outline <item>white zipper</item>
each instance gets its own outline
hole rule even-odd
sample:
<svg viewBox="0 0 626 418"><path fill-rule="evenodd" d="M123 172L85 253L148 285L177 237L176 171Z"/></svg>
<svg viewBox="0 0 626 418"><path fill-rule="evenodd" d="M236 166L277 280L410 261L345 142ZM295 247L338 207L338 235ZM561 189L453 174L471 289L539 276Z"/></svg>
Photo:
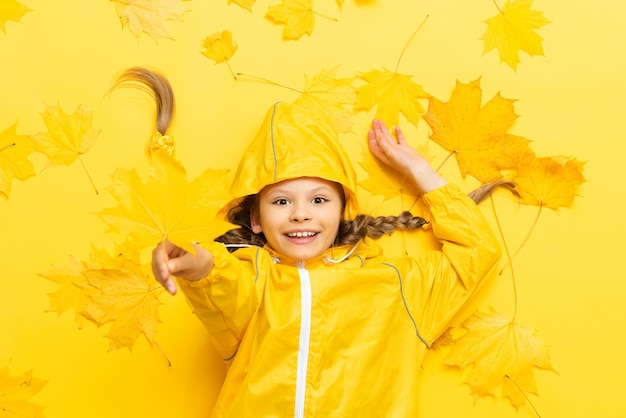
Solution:
<svg viewBox="0 0 626 418"><path fill-rule="evenodd" d="M306 390L306 381L310 341L311 315L311 288L309 272L304 267L304 262L298 261L298 271L300 280L301 302L301 318L298 353L297 363L295 407L294 416L300 418L304 417L304 409Z"/></svg>

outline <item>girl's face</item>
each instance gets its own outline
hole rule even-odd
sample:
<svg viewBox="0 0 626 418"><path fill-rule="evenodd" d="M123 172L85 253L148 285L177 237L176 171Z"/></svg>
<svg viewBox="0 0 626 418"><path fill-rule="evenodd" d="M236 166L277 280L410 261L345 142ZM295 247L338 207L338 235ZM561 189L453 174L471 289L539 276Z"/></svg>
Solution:
<svg viewBox="0 0 626 418"><path fill-rule="evenodd" d="M265 187L259 195L258 208L258 213L251 214L251 224L253 232L257 234L263 232L270 247L281 254L294 260L307 260L317 257L332 245L337 235L343 209L342 195L337 184L333 182L313 177L304 177L284 181Z"/></svg>

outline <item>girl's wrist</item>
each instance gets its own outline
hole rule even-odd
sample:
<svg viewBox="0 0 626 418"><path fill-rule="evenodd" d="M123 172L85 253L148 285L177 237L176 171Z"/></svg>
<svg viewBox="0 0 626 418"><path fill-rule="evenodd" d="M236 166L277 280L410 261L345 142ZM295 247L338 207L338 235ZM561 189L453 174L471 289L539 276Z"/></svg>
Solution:
<svg viewBox="0 0 626 418"><path fill-rule="evenodd" d="M447 184L447 181L435 171L429 165L420 167L418 166L413 167L411 171L411 175L413 182L418 189L424 193L427 193L434 190Z"/></svg>

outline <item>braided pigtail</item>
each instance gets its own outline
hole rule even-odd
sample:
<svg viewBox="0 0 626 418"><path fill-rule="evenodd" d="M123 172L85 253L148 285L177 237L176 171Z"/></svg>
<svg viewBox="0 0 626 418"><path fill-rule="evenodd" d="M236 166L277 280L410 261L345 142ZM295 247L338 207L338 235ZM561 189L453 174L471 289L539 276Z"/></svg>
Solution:
<svg viewBox="0 0 626 418"><path fill-rule="evenodd" d="M355 244L366 237L377 239L398 229L403 230L414 230L420 228L427 223L424 218L412 215L409 211L404 211L398 216L384 216L374 217L367 215L357 215L354 220L345 220L341 223L335 244L338 245L351 245Z"/></svg>
<svg viewBox="0 0 626 418"><path fill-rule="evenodd" d="M174 143L172 139L166 135L175 114L175 100L172 88L167 78L160 74L142 67L132 67L123 71L118 77L112 88L112 89L125 85L136 87L150 94L154 99L157 107L156 112L156 131L149 145L149 149L153 151L164 149L172 156L174 149Z"/></svg>
<svg viewBox="0 0 626 418"><path fill-rule="evenodd" d="M412 215L409 211L404 211L398 216L384 216L374 217L367 215L359 215L352 220L345 220L341 223L335 243L335 245L353 245L366 237L376 239L381 237L386 234L390 234L397 230L415 230L420 228L428 222L422 217ZM492 195L495 190L502 188L516 194L515 183L508 180L501 180L483 185L468 194L468 196L478 204Z"/></svg>

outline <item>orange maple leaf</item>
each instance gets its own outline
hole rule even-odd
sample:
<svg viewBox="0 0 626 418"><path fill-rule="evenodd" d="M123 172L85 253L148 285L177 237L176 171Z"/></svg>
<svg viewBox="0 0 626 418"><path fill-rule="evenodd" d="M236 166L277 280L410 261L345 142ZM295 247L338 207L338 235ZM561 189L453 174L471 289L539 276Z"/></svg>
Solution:
<svg viewBox="0 0 626 418"><path fill-rule="evenodd" d="M423 105L417 100L430 97L423 89L421 85L415 83L411 80L412 76L383 69L383 71L376 70L366 73L361 73L360 77L367 83L358 88L358 96L355 109L369 110L377 106L375 118L383 121L388 126L397 126L399 122L399 114L402 113L408 121L416 125L424 111Z"/></svg>
<svg viewBox="0 0 626 418"><path fill-rule="evenodd" d="M529 140L523 137L507 133L517 118L513 108L514 100L505 99L498 93L481 108L482 94L479 78L467 84L457 82L449 102L444 103L432 96L429 100L428 112L422 117L432 129L431 139L455 156L463 179L468 173L485 184L502 178L502 170L515 168L523 158L534 154L529 146Z"/></svg>
<svg viewBox="0 0 626 418"><path fill-rule="evenodd" d="M351 116L352 112L346 107L354 104L356 97L356 92L352 84L355 78L343 78L337 79L336 74L338 67L327 70L323 70L311 78L305 77L305 83L303 91L300 97L293 102L293 106L301 108L311 115L314 119L330 126L338 133L343 133L350 132L352 128Z"/></svg>
<svg viewBox="0 0 626 418"><path fill-rule="evenodd" d="M234 3L247 10L252 11L252 7L256 1L257 0L228 0L228 4L230 4Z"/></svg>
<svg viewBox="0 0 626 418"><path fill-rule="evenodd" d="M181 20L181 16L185 11L183 0L111 0L115 3L116 11L124 28L126 25L137 38L144 32L154 39L165 38L171 38L169 29L167 25L167 20Z"/></svg>
<svg viewBox="0 0 626 418"><path fill-rule="evenodd" d="M130 258L125 254L120 254L113 258L104 250L93 250L92 261L82 273L91 287L88 293L88 300L84 308L85 315L100 326L111 322L111 327L106 336L109 340L109 350L125 347L131 349L139 336L143 334L150 343L154 344L154 339L157 323L160 322L158 308L161 304L158 297L164 290L152 276L149 266L139 264L138 260Z"/></svg>
<svg viewBox="0 0 626 418"><path fill-rule="evenodd" d="M113 174L113 183L109 190L119 203L117 208L105 209L98 214L113 230L129 237L137 247L154 246L158 241L168 240L189 252L194 252L193 243L210 241L232 227L228 222L216 218L217 211L230 200L227 177L228 170L218 170L208 169L191 182L187 182L187 176L184 167L164 152L156 152L152 154L152 164L149 172L144 181L135 170L118 169Z"/></svg>
<svg viewBox="0 0 626 418"><path fill-rule="evenodd" d="M311 35L314 29L315 15L327 18L331 20L337 20L330 17L322 15L314 11L312 0L283 0L281 4L269 7L265 17L279 24L283 24L283 38L291 40L297 40L305 34Z"/></svg>
<svg viewBox="0 0 626 418"><path fill-rule="evenodd" d="M540 158L526 158L519 166L514 178L521 200L523 204L543 206L556 210L560 207L570 207L576 195L578 188L585 180L582 174L584 163L574 159L553 156Z"/></svg>
<svg viewBox="0 0 626 418"><path fill-rule="evenodd" d="M29 156L34 150L34 144L29 136L16 134L17 122L0 133L0 194L8 198L11 190L12 178L23 180L36 174L33 163L29 160Z"/></svg>
<svg viewBox="0 0 626 418"><path fill-rule="evenodd" d="M481 39L485 41L483 55L494 49L498 49L500 61L505 63L515 70L520 61L519 54L520 49L531 56L538 55L543 55L542 38L534 30L550 22L542 16L542 12L531 10L532 0L507 0L502 10L496 15L484 21L488 26Z"/></svg>
<svg viewBox="0 0 626 418"><path fill-rule="evenodd" d="M26 6L14 0L4 0L0 6L0 29L6 33L5 25L7 21L12 21L19 22L22 17L31 10Z"/></svg>
<svg viewBox="0 0 626 418"><path fill-rule="evenodd" d="M11 376L10 372L8 367L0 367L0 416L5 417L22 417L43 418L43 407L29 400L31 397L39 392L47 382L39 378L33 377L32 370L17 376Z"/></svg>
<svg viewBox="0 0 626 418"><path fill-rule="evenodd" d="M549 358L548 348L536 338L534 330L520 325L512 321L492 310L490 313L476 312L462 324L465 333L453 341L451 349L445 363L464 369L472 366L465 380L470 387L471 393L479 397L498 396L498 388L503 396L508 398L517 409L526 402L526 393L538 394L533 372L537 369L554 371Z"/></svg>

